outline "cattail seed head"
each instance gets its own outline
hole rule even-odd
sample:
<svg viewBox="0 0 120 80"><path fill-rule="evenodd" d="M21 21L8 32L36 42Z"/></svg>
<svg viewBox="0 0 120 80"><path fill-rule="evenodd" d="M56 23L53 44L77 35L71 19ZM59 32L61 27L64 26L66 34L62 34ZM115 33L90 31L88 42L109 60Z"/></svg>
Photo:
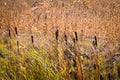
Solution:
<svg viewBox="0 0 120 80"><path fill-rule="evenodd" d="M67 44L67 36L68 35L64 34L64 38L66 42L66 46Z"/></svg>
<svg viewBox="0 0 120 80"><path fill-rule="evenodd" d="M94 36L95 42L96 48L97 46L97 38L98 37Z"/></svg>
<svg viewBox="0 0 120 80"><path fill-rule="evenodd" d="M58 40L59 32L58 28L55 33L56 39L57 40Z"/></svg>
<svg viewBox="0 0 120 80"><path fill-rule="evenodd" d="M76 31L75 33L75 38L77 42L78 40L78 36Z"/></svg>
<svg viewBox="0 0 120 80"><path fill-rule="evenodd" d="M34 43L34 39L33 35L31 35L31 39L32 43Z"/></svg>
<svg viewBox="0 0 120 80"><path fill-rule="evenodd" d="M15 31L16 35L18 35L17 28L18 27L15 27Z"/></svg>
<svg viewBox="0 0 120 80"><path fill-rule="evenodd" d="M9 28L8 33L9 37L11 37L11 30Z"/></svg>
<svg viewBox="0 0 120 80"><path fill-rule="evenodd" d="M92 42L93 45L96 50L97 44L97 37L95 35L94 38Z"/></svg>

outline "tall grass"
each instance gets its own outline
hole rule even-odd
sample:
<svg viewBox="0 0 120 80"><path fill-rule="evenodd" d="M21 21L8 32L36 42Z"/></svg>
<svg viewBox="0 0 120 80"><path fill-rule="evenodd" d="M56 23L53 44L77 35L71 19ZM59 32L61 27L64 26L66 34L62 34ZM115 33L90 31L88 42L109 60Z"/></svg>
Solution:
<svg viewBox="0 0 120 80"><path fill-rule="evenodd" d="M13 1L6 0L2 0L0 3L0 27L3 37L6 33L5 29L6 25L10 26L7 32L8 38L7 36L8 44L5 44L4 38L0 37L0 79L3 80L103 80L101 79L107 80L114 79L119 80L120 76L119 66L120 62L119 55L115 55L120 53L119 52L117 44L120 44L115 40L119 37L119 17L120 13L119 6L119 0L112 1L110 0L106 1L102 0L98 1L94 0L95 1L89 0L67 0L65 1L61 0L57 1L57 0L38 1L30 0L31 1L25 0L21 0L21 3L19 0ZM55 36L53 37L54 29L58 26L55 32ZM92 36L94 36L93 42L91 42ZM33 35L30 36L31 32L36 35ZM41 47L36 48L36 44ZM18 26L14 27L14 31L12 26ZM15 38L13 37L15 32ZM22 37L23 34L26 37ZM20 55L15 53L19 53L22 55ZM17 52L16 51L16 45L17 47ZM71 35L73 36L71 40ZM19 36L18 34L19 31Z"/></svg>
<svg viewBox="0 0 120 80"><path fill-rule="evenodd" d="M11 79L16 80L24 79L22 80L35 79L43 80L47 79L54 80L58 79L59 80L63 79L72 80L76 79L81 80L88 80L88 77L86 76L90 75L89 78L91 80L96 80L96 79L100 80L102 79L109 80L109 78L113 79L114 76L114 78L119 80L119 69L119 65L118 65L117 69L114 65L112 69L106 68L108 66L106 63L106 58L104 58L104 52L102 52L103 54L101 55L98 49L100 48L98 46L93 52L89 52L94 54L92 58L92 54L91 55L91 58L86 58L90 56L86 56L88 55L84 56L81 50L79 53L79 41L74 44L76 44L78 45L74 47L73 50L70 48L69 47L65 48L65 46L60 46L62 45L58 44L57 43L58 47L50 47L53 49L49 52L45 51L45 47L40 47L36 49L33 47L29 47L28 49L24 50L25 49L20 49L20 51L21 55L17 54L16 54L14 46L17 46L15 45L13 40L11 45L14 48L11 50L7 49L7 45L5 44L3 39L1 39L0 44L0 62L1 60L0 70L1 74L0 75L1 76L0 78L4 80L5 79ZM85 42L82 42L80 48L85 47L89 47L88 50L90 50L92 46L92 44L91 42L91 46L85 45ZM113 70L114 72L114 74L113 74L108 72L109 70ZM115 77L114 75L115 74L118 74L118 76ZM116 62L115 65L119 64L119 62L119 60L117 64ZM88 68L91 71L89 72L88 73ZM88 48L86 48L85 53L87 49ZM98 41L97 44L99 45ZM110 64L111 66L113 65L111 64ZM20 46L22 45L21 43ZM94 63L94 68L93 66ZM14 39L10 39L12 40ZM57 57L56 55L57 53ZM112 60L111 58L110 60ZM91 64L93 65L90 65Z"/></svg>

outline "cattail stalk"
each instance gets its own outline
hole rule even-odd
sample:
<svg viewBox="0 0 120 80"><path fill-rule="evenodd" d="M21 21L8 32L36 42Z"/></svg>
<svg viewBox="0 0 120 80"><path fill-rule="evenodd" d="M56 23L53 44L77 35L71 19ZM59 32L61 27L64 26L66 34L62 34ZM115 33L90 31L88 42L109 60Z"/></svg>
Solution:
<svg viewBox="0 0 120 80"><path fill-rule="evenodd" d="M59 52L58 49L58 38L59 36L59 32L58 28L55 32L56 44L56 48L57 52ZM58 53L57 56L58 58Z"/></svg>
<svg viewBox="0 0 120 80"><path fill-rule="evenodd" d="M67 65L69 65L69 61L67 55L65 55L66 68L66 73L67 71L66 76L66 80L69 80L69 73L68 75L69 70L69 66Z"/></svg>
<svg viewBox="0 0 120 80"><path fill-rule="evenodd" d="M8 33L9 38L11 38L11 30L9 28Z"/></svg>
<svg viewBox="0 0 120 80"><path fill-rule="evenodd" d="M68 35L64 34L64 38L67 46L67 36Z"/></svg>
<svg viewBox="0 0 120 80"><path fill-rule="evenodd" d="M31 40L33 47L34 45L34 38L32 34L31 36Z"/></svg>
<svg viewBox="0 0 120 80"><path fill-rule="evenodd" d="M98 58L98 52L96 51L97 45L97 38L98 37L94 36L94 39L92 43L94 48L94 59L96 63L95 65L94 63L95 68L94 68L96 72L96 80L100 80L100 76L99 63L98 65L99 58L98 60L99 56Z"/></svg>
<svg viewBox="0 0 120 80"><path fill-rule="evenodd" d="M58 54L56 54L56 58L57 57L59 57L59 53L58 46L58 39L59 35L59 31L58 28L55 32L56 43L55 47L56 51ZM59 58L57 58L58 60L59 61L60 61ZM58 62L58 64L59 64L59 63Z"/></svg>
<svg viewBox="0 0 120 80"><path fill-rule="evenodd" d="M76 60L76 64L77 70L78 74L77 72L78 80L83 80L84 74L83 75L82 62L81 57L77 57L81 54L76 54L76 58L75 56ZM77 42L78 42L78 35L76 31L74 33L74 38L73 39L75 52L77 52L77 51L79 48L79 46Z"/></svg>
<svg viewBox="0 0 120 80"><path fill-rule="evenodd" d="M82 69L81 60L82 59L78 58L78 56L76 56L76 62L77 66L76 64L77 68L77 70L78 74L77 72L78 80L83 80L83 76Z"/></svg>
<svg viewBox="0 0 120 80"><path fill-rule="evenodd" d="M19 54L19 46L18 35L17 27L14 28L15 32L17 41L16 40L17 46L17 51Z"/></svg>
<svg viewBox="0 0 120 80"><path fill-rule="evenodd" d="M59 30L57 29L55 33L56 40L58 41L59 34Z"/></svg>
<svg viewBox="0 0 120 80"><path fill-rule="evenodd" d="M100 73L99 69L98 58L96 61L96 76L97 80L100 80Z"/></svg>
<svg viewBox="0 0 120 80"><path fill-rule="evenodd" d="M96 79L96 80L100 80L100 73L99 66L98 62L99 60L96 54L98 52L94 51L94 55L93 59L95 60L95 64L93 66L95 71Z"/></svg>
<svg viewBox="0 0 120 80"><path fill-rule="evenodd" d="M17 27L15 27L15 32L17 36L18 34Z"/></svg>
<svg viewBox="0 0 120 80"><path fill-rule="evenodd" d="M73 32L75 33L75 37L76 41L78 41L78 37L77 32Z"/></svg>
<svg viewBox="0 0 120 80"><path fill-rule="evenodd" d="M96 36L94 37L95 41L95 45L97 48L97 37Z"/></svg>
<svg viewBox="0 0 120 80"><path fill-rule="evenodd" d="M78 36L76 30L74 33L73 43L74 41L74 47L77 48L75 46L78 44L75 42L78 42Z"/></svg>
<svg viewBox="0 0 120 80"><path fill-rule="evenodd" d="M17 39L17 50L19 54L19 41Z"/></svg>
<svg viewBox="0 0 120 80"><path fill-rule="evenodd" d="M8 44L6 45L8 45L8 49L11 49L12 48L11 39L10 41L11 37L11 31L8 27L8 41L7 39Z"/></svg>
<svg viewBox="0 0 120 80"><path fill-rule="evenodd" d="M118 64L117 69L117 74L119 80L120 78L120 64Z"/></svg>
<svg viewBox="0 0 120 80"><path fill-rule="evenodd" d="M94 48L96 51L97 45L97 38L98 37L94 36L94 40L92 42Z"/></svg>

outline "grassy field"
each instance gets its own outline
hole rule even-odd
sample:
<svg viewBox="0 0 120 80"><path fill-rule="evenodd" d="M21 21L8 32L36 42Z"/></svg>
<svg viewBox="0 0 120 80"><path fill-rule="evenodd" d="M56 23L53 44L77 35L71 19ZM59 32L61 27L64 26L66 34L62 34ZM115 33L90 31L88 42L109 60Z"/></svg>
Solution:
<svg viewBox="0 0 120 80"><path fill-rule="evenodd" d="M32 43L28 48L20 47L22 44L19 45L19 51L18 51L15 39L8 39L8 41L7 45L3 39L0 39L0 79L3 80L99 80L97 79L104 80L119 80L120 62L120 57L118 49L119 49L119 46L109 48L104 46L104 44L99 42L97 50L94 50L92 45L91 42L86 41L80 42L76 42L74 46L70 46L68 45L64 46L60 44L57 43L50 47L50 48L49 52L46 51L44 46L38 48L33 46ZM118 42L116 42L114 45L118 44ZM113 50L111 49L116 48Z"/></svg>
<svg viewBox="0 0 120 80"><path fill-rule="evenodd" d="M120 80L120 22L120 0L89 0L0 0L0 58L0 80Z"/></svg>

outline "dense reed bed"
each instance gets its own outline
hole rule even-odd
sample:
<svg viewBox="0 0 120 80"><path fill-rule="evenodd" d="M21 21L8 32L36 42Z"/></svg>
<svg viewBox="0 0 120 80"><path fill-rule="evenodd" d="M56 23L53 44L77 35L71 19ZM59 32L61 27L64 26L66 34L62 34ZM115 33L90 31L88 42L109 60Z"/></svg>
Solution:
<svg viewBox="0 0 120 80"><path fill-rule="evenodd" d="M41 0L1 0L0 3L0 61L0 80L120 80L120 26L119 28L120 22L120 11L119 6L120 8L120 0L110 0L106 1L102 0L99 1L95 0Z"/></svg>

